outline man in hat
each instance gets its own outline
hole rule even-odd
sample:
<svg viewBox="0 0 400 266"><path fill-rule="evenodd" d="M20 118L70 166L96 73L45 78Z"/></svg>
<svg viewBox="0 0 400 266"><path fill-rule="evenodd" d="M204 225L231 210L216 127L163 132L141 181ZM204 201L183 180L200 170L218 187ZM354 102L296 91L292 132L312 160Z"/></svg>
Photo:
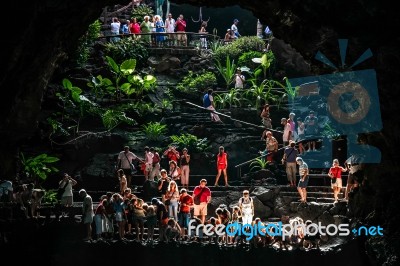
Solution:
<svg viewBox="0 0 400 266"><path fill-rule="evenodd" d="M236 39L237 38L241 37L241 36L238 30L237 23L238 25L239 21L238 19L234 19L233 23L231 27L231 29L234 33Z"/></svg>

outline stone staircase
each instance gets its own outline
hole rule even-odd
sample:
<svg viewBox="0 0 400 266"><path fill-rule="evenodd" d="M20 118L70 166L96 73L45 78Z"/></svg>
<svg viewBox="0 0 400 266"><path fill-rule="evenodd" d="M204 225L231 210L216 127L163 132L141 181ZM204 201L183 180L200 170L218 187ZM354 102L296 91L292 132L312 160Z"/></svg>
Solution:
<svg viewBox="0 0 400 266"><path fill-rule="evenodd" d="M334 203L334 198L333 193L331 188L327 186L308 186L307 189L307 202L328 203ZM299 194L296 189L297 188L289 187L282 187L280 192L280 196L287 202L293 203L300 204L300 202L298 202L299 198ZM342 189L338 196L339 200L344 198L345 188L342 188Z"/></svg>

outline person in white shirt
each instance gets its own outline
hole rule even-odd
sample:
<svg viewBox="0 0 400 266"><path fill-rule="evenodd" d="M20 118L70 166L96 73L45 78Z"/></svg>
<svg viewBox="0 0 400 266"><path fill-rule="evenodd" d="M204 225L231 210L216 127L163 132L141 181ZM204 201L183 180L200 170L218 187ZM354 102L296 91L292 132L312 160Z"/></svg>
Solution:
<svg viewBox="0 0 400 266"><path fill-rule="evenodd" d="M145 152L144 157L145 166L146 166L144 173L145 177L145 180L148 180L152 171L153 167L153 160L154 154L151 152L149 147L147 145L144 149Z"/></svg>
<svg viewBox="0 0 400 266"><path fill-rule="evenodd" d="M111 34L114 35L118 35L120 34L120 30L121 24L118 19L119 18L115 17L112 20L112 22L110 26L111 26ZM118 37L112 37L111 40L112 42L116 42L120 40L120 38Z"/></svg>
<svg viewBox="0 0 400 266"><path fill-rule="evenodd" d="M241 69L239 68L237 68L235 76L235 88L238 89L243 89L244 85L245 78L243 74L242 76Z"/></svg>
<svg viewBox="0 0 400 266"><path fill-rule="evenodd" d="M237 25L239 22L239 20L238 19L234 19L234 21L231 27L231 29L234 33L236 39L237 38L241 37L240 33L239 33Z"/></svg>
<svg viewBox="0 0 400 266"><path fill-rule="evenodd" d="M117 166L117 170L122 168L127 179L127 187L130 187L131 185L132 178L133 172L132 174L131 164L134 162L132 161L138 159L136 155L129 151L129 146L125 146L124 149L124 151L121 151L118 156Z"/></svg>
<svg viewBox="0 0 400 266"><path fill-rule="evenodd" d="M175 24L176 22L174 18L173 18L171 13L169 13L166 19L164 24L165 24L166 33L174 33L175 31ZM171 40L174 40L174 34L169 34L167 38Z"/></svg>

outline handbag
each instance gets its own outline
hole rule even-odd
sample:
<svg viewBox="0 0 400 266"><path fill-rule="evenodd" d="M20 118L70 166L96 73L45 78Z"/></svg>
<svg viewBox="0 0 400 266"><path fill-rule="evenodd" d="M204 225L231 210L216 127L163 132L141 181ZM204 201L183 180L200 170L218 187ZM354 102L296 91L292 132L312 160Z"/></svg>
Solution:
<svg viewBox="0 0 400 266"><path fill-rule="evenodd" d="M128 161L130 166L131 173L132 175L136 173L137 173L137 171L134 165L132 164L134 163L129 162L129 160L125 152L124 154Z"/></svg>
<svg viewBox="0 0 400 266"><path fill-rule="evenodd" d="M165 205L170 205L170 201L172 201L170 199L166 199L165 201Z"/></svg>
<svg viewBox="0 0 400 266"><path fill-rule="evenodd" d="M333 174L333 173L329 174L328 174L331 179L331 184L335 184L337 179Z"/></svg>
<svg viewBox="0 0 400 266"><path fill-rule="evenodd" d="M204 189L204 187L199 194L195 196L193 200L194 200L194 204L196 205L200 205L201 201L200 200L202 192L203 194Z"/></svg>

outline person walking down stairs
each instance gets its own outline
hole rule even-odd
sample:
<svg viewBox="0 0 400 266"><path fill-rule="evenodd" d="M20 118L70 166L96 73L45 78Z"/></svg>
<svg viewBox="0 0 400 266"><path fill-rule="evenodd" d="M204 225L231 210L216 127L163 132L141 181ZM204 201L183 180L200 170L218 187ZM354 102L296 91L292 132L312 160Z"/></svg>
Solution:
<svg viewBox="0 0 400 266"><path fill-rule="evenodd" d="M212 94L213 92L213 90L212 89L208 89L207 93L203 95L203 104L204 108L209 109L207 110L215 111L215 106ZM218 115L216 113L212 112L210 112L211 120L215 122L222 122Z"/></svg>

